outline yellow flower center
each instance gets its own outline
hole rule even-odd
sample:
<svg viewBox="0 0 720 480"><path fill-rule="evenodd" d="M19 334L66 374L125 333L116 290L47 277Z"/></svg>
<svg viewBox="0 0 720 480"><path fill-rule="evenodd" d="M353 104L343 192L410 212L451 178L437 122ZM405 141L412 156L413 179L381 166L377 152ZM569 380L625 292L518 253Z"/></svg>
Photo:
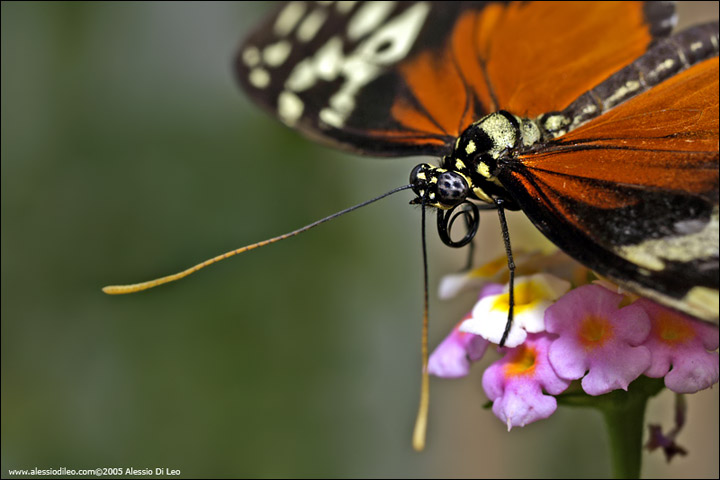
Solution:
<svg viewBox="0 0 720 480"><path fill-rule="evenodd" d="M593 315L589 315L582 320L579 330L579 338L581 343L587 348L596 348L602 346L613 334L613 327L606 318Z"/></svg>
<svg viewBox="0 0 720 480"><path fill-rule="evenodd" d="M668 313L663 313L656 318L653 327L653 334L661 341L667 344L675 344L682 343L694 337L695 334L690 324L684 318Z"/></svg>
<svg viewBox="0 0 720 480"><path fill-rule="evenodd" d="M507 257L503 255L471 271L470 273L470 277L485 278L491 277L497 273L502 269L507 268Z"/></svg>
<svg viewBox="0 0 720 480"><path fill-rule="evenodd" d="M537 302L547 299L548 296L543 288L535 282L527 282L515 286L514 295L514 311L518 313L534 307ZM509 309L509 293L498 295L491 309L507 312Z"/></svg>
<svg viewBox="0 0 720 480"><path fill-rule="evenodd" d="M536 363L536 352L533 348L522 345L513 351L509 359L510 361L505 365L504 370L506 376L512 376L527 375L533 372Z"/></svg>

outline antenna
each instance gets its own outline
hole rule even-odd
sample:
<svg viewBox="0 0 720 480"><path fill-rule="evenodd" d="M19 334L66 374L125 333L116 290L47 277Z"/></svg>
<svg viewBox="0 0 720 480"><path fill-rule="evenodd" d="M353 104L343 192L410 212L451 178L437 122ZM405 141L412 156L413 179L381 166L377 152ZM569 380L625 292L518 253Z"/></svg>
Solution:
<svg viewBox="0 0 720 480"><path fill-rule="evenodd" d="M188 276L210 265L238 254L274 243L297 235L305 232L316 226L363 207L398 192L411 188L413 185L406 185L394 189L379 196L343 210L326 217L293 231L230 251L211 258L180 272L170 275L139 283L123 285L114 285L103 287L102 291L107 294L113 295L134 293L179 280Z"/></svg>

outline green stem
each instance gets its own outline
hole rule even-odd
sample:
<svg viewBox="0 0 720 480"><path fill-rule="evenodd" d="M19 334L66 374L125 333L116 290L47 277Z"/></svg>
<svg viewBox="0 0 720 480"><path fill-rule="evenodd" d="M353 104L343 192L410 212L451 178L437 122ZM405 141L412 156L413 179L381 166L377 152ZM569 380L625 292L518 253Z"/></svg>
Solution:
<svg viewBox="0 0 720 480"><path fill-rule="evenodd" d="M566 405L592 407L602 411L609 435L612 463L613 478L640 478L642 454L642 441L644 425L644 417L647 401L663 389L663 380L641 377L630 384L628 391L617 390L605 395L593 397L584 394L570 393L566 397L560 396L559 402Z"/></svg>
<svg viewBox="0 0 720 480"><path fill-rule="evenodd" d="M633 401L620 408L607 408L601 409L609 435L613 478L640 478L642 453L642 438L646 403L647 397L642 401Z"/></svg>

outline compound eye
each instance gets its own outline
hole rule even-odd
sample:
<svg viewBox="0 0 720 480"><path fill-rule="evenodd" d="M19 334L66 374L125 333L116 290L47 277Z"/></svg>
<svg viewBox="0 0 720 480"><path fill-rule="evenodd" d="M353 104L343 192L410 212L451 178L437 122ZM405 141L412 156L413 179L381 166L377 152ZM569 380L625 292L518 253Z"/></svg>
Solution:
<svg viewBox="0 0 720 480"><path fill-rule="evenodd" d="M437 188L438 200L444 205L451 207L459 204L465 200L469 192L469 188L464 178L460 175L454 172L444 172L438 177Z"/></svg>
<svg viewBox="0 0 720 480"><path fill-rule="evenodd" d="M426 183L426 179L424 175L420 175L420 178L418 175L425 170L425 164L418 164L412 169L410 176L410 184L415 185L413 186L418 186Z"/></svg>
<svg viewBox="0 0 720 480"><path fill-rule="evenodd" d="M428 179L429 171L433 169L430 165L426 164L419 164L412 169L410 176L410 183L414 192L418 197L422 196L426 193L428 186Z"/></svg>

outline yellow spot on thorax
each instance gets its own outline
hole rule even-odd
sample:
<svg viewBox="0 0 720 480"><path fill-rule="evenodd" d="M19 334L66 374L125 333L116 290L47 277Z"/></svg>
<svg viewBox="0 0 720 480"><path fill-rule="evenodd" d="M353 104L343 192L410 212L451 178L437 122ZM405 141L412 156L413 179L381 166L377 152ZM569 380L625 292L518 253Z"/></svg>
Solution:
<svg viewBox="0 0 720 480"><path fill-rule="evenodd" d="M468 155L470 155L476 151L476 145L474 141L472 140L470 140L467 144L465 150Z"/></svg>
<svg viewBox="0 0 720 480"><path fill-rule="evenodd" d="M476 169L479 174L486 178L490 178L491 176L490 169L489 171L489 167L486 162L481 162L477 165Z"/></svg>

